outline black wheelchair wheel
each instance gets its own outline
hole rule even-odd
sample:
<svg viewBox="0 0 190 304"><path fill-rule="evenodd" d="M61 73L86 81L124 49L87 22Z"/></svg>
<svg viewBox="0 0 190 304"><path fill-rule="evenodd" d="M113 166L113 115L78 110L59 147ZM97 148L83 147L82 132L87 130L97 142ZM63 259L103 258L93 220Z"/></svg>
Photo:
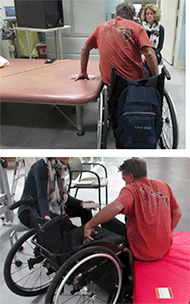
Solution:
<svg viewBox="0 0 190 304"><path fill-rule="evenodd" d="M99 115L97 131L97 149L106 149L107 145L108 129L109 125L108 114L108 96L107 87L104 87L102 92L100 96L99 103Z"/></svg>
<svg viewBox="0 0 190 304"><path fill-rule="evenodd" d="M177 149L178 143L178 128L176 114L175 108L171 97L168 92L164 89L163 105L162 110L163 126L162 131L159 142L161 149Z"/></svg>
<svg viewBox="0 0 190 304"><path fill-rule="evenodd" d="M80 304L85 303L91 303L98 304L102 303L113 304L117 303L121 288L122 282L122 268L119 260L115 254L110 249L100 246L91 246L76 253L67 260L61 267L56 274L53 281L48 289L45 301L45 304L59 304L64 303L71 304L76 303Z"/></svg>
<svg viewBox="0 0 190 304"><path fill-rule="evenodd" d="M40 253L40 252L36 247L31 241L34 236L35 238L35 232L33 228L26 233L20 237L10 250L5 261L4 268L4 278L7 285L11 291L21 296L34 296L42 294L46 291L50 284L53 278L54 272L48 275L48 271L51 272L50 269L51 268L46 259Z"/></svg>

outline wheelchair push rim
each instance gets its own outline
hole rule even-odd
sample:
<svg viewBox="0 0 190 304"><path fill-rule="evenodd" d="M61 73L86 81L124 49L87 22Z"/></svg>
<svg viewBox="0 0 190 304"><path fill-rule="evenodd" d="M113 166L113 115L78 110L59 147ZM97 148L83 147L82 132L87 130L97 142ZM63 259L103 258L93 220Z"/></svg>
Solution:
<svg viewBox="0 0 190 304"><path fill-rule="evenodd" d="M94 248L88 248L76 254L69 259L71 263L67 263L67 265L63 265L56 275L55 279L49 287L45 303L47 304L51 303L58 304L64 303L71 304L76 303L80 304L87 303L101 304L105 303L110 304L116 304L121 289L122 279L122 273L121 266L118 260L111 251L101 247L97 248L93 247Z"/></svg>
<svg viewBox="0 0 190 304"><path fill-rule="evenodd" d="M51 282L54 276L54 272L47 274L52 271L50 271L50 266L45 257L41 255L37 248L32 242L35 237L35 233L34 228L20 237L10 250L5 261L4 268L4 275L5 281L10 290L18 295L27 297L39 295L45 293Z"/></svg>
<svg viewBox="0 0 190 304"><path fill-rule="evenodd" d="M178 129L176 113L175 107L171 97L169 93L164 89L162 112L163 124L162 131L159 142L161 149L177 149L178 145Z"/></svg>
<svg viewBox="0 0 190 304"><path fill-rule="evenodd" d="M107 103L108 95L107 88L105 85L100 95L99 102L99 114L97 130L97 149L106 149L107 145L108 130L109 126L108 113L108 101Z"/></svg>

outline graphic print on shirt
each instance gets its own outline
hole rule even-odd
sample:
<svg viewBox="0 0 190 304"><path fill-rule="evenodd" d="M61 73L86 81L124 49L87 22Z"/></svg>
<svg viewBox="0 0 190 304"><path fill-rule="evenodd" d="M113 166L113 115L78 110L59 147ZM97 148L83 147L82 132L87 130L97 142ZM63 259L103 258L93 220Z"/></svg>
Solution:
<svg viewBox="0 0 190 304"><path fill-rule="evenodd" d="M169 196L164 194L161 192L156 192L151 189L145 188L147 187L143 187L139 189L142 195L143 199L143 200L147 202L147 206L152 205L150 204L154 205L155 204L155 200L154 199L150 201L149 198L148 193L156 198L156 204L161 204L159 203L164 202L167 208L169 208L170 203L169 202Z"/></svg>
<svg viewBox="0 0 190 304"><path fill-rule="evenodd" d="M132 38L132 36L133 30L129 28L125 28L122 26L119 27L114 23L107 22L104 26L104 31L106 36L111 35L115 36L119 36L123 37L126 41ZM110 32L110 26L109 28L110 23L111 25L114 30L114 32Z"/></svg>

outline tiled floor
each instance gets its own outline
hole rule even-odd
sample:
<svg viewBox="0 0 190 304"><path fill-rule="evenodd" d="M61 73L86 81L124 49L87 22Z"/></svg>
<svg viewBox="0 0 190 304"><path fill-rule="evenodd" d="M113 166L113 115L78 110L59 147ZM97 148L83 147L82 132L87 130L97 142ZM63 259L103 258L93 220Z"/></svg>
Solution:
<svg viewBox="0 0 190 304"><path fill-rule="evenodd" d="M175 231L186 231L190 232L190 161L188 158L170 157L150 157L146 159L148 167L148 176L151 178L156 178L161 179L168 183L172 189L175 196L180 206L182 213L182 217ZM12 293L5 284L2 272L5 259L10 247L8 239L12 229L11 225L4 226L0 223L1 252L0 263L0 304L26 304L40 304L44 303L44 296L41 296L29 298L25 298ZM118 166L122 163L125 158L117 157L104 157L104 163L108 171L109 187L108 191L109 195L109 202L113 201L117 196L121 187L125 184L121 178L121 173L118 172ZM79 192L78 197L84 200L89 199L97 200L96 192L91 190L85 191ZM23 183L23 179L20 179L16 190L15 200L19 199L22 191ZM13 170L12 168L7 171L10 185L12 184ZM17 215L14 216L14 225L18 223ZM118 217L123 221L123 215ZM131 156L128 152L128 157L132 157Z"/></svg>

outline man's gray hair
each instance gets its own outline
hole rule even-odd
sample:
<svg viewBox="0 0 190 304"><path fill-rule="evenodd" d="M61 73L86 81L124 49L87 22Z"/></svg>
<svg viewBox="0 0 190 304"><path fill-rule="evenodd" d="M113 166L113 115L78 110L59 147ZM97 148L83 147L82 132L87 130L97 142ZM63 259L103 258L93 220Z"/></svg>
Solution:
<svg viewBox="0 0 190 304"><path fill-rule="evenodd" d="M128 159L124 161L122 165L120 165L118 169L125 175L129 175L130 173L134 176L133 177L137 179L147 176L147 166L146 161L140 158L134 157L129 159Z"/></svg>
<svg viewBox="0 0 190 304"><path fill-rule="evenodd" d="M124 2L120 4L116 7L116 16L119 16L123 18L133 20L134 17L136 13L133 4L128 3Z"/></svg>

